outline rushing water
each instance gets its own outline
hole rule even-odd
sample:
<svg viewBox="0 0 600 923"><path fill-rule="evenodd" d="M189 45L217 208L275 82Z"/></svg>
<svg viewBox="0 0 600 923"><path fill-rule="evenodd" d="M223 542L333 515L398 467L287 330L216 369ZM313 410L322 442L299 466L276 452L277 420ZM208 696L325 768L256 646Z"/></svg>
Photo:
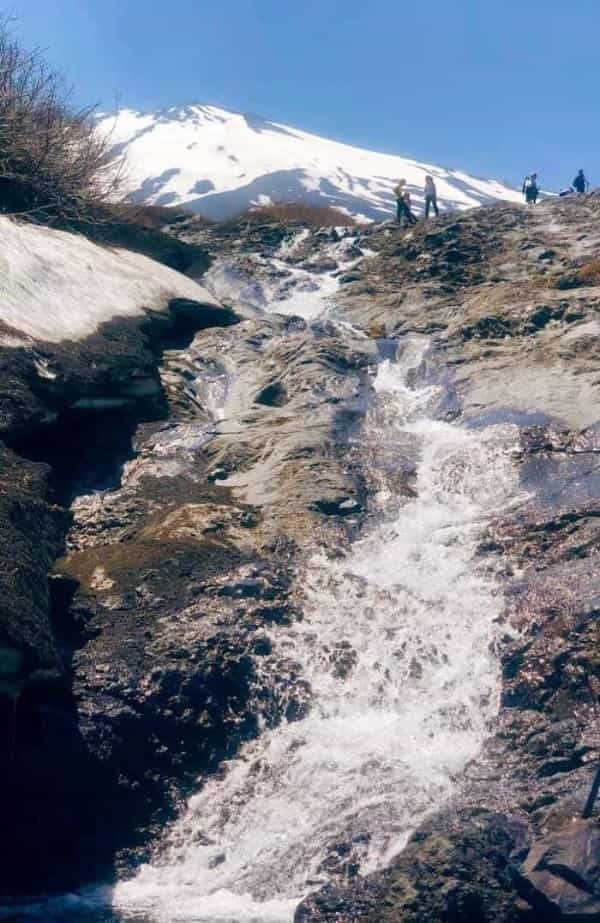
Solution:
<svg viewBox="0 0 600 923"><path fill-rule="evenodd" d="M303 719L266 730L194 796L170 834L160 862L141 868L134 879L118 884L111 893L95 891L71 898L70 911L54 917L48 904L43 919L218 923L290 923L300 898L336 874L377 869L399 850L422 819L451 795L466 763L477 754L498 709L500 682L494 639L503 601L493 572L475 552L491 518L515 498L517 485L512 455L517 429L503 425L471 430L436 419L442 392L420 375L425 347L409 340L397 362L383 361L374 382L375 396L359 440L371 484L372 508L365 533L348 550L314 553L297 578L304 620L272 631L272 643L282 659L296 660L311 689L309 707ZM416 472L411 492L400 489L398 472L413 459ZM93 914L110 900L115 916Z"/></svg>
<svg viewBox="0 0 600 923"><path fill-rule="evenodd" d="M268 258L254 253L255 264L251 272L237 260L219 259L202 278L202 283L220 302L233 304L239 313L253 315L265 312L301 317L310 322L322 317L334 306L335 296L339 289L339 276L350 269L363 257L370 254L364 247L357 256L354 249L356 238L346 230L339 229L341 239L322 245L320 255L335 261L337 269L316 274L312 271L287 261L302 245L311 234L308 230L299 232L283 242L275 253Z"/></svg>
<svg viewBox="0 0 600 923"><path fill-rule="evenodd" d="M431 385L410 386L423 357L420 345L412 343L397 363L383 362L375 381L376 398L360 439L372 466L371 476L380 513L366 534L343 555L319 552L308 563L301 579L304 621L273 632L273 643L281 653L299 662L312 691L310 708L303 720L283 724L247 746L221 777L207 781L173 829L162 862L142 868L134 879L116 887L112 904L124 914L142 914L151 921L250 921L281 923L291 920L300 897L346 866L367 872L380 866L399 849L426 814L450 795L462 768L479 750L498 707L499 672L494 650L495 624L503 606L494 577L476 558L476 547L491 516L515 496L516 482L511 453L516 431L502 426L472 431L434 419L439 390ZM401 500L397 497L397 445L416 456L415 497Z"/></svg>

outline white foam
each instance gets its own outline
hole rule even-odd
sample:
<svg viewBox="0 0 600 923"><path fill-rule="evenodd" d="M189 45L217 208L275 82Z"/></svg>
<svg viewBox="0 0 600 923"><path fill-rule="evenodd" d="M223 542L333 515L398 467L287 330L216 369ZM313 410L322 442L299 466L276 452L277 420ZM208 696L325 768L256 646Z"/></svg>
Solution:
<svg viewBox="0 0 600 923"><path fill-rule="evenodd" d="M290 923L297 901L328 878L328 863L347 848L364 873L382 866L399 849L422 819L451 795L463 766L477 754L497 712L500 688L499 665L494 651L495 623L504 606L493 574L478 561L475 550L490 517L514 498L517 487L511 456L516 430L505 426L473 431L432 419L431 410L438 397L435 387L409 387L423 352L420 347L398 364L383 362L374 385L378 394L362 437L366 455L375 458L410 440L419 458L415 498L401 502L390 482L388 512L342 557L317 552L301 575L304 621L273 631L274 662L294 660L311 686L310 709L304 719L266 731L226 767L226 776L208 780L176 824L161 862L143 867L133 880L116 886L113 906L126 915L142 912L152 921L245 921ZM378 470L374 482L385 478Z"/></svg>
<svg viewBox="0 0 600 923"><path fill-rule="evenodd" d="M262 311L300 317L310 323L324 317L336 316L336 296L340 287L339 276L353 267L367 254L363 252L358 258L351 253L356 237L345 235L342 240L322 245L319 256L336 260L337 269L318 274L285 261L310 237L310 230L304 229L284 241L272 257L261 257L259 261L265 272L248 273L230 260L217 260L203 278L203 283L219 302L235 305L237 312L255 314Z"/></svg>

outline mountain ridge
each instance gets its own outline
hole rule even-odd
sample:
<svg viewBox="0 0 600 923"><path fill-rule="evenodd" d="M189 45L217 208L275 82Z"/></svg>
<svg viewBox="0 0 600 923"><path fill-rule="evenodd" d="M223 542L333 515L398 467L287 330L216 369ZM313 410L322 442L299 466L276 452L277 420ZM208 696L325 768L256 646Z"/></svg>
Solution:
<svg viewBox="0 0 600 923"><path fill-rule="evenodd" d="M399 177L406 177L416 212L422 211L424 178L429 172L436 180L440 205L447 210L460 210L501 200L519 201L520 193L499 181L474 177L466 172L392 154L380 153L326 138L250 113L236 112L204 103L190 103L145 113L130 109L101 117L98 129L111 134L115 155L127 155L126 186L132 200L162 205L182 205L211 219L229 218L253 206L279 201L334 206L360 220L383 220L394 214L394 187Z"/></svg>

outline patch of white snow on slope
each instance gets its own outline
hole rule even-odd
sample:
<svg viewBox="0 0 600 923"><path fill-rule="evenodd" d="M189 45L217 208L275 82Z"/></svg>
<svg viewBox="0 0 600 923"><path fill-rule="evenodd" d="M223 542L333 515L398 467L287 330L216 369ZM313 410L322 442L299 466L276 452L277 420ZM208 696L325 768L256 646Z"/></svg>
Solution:
<svg viewBox="0 0 600 923"><path fill-rule="evenodd" d="M163 309L172 298L185 298L212 305L218 304L205 289L181 274L147 257L130 251L99 246L81 236L48 228L19 223L5 217L0 217L0 324L10 329L0 332L0 346L25 345L31 339L56 342L66 339L79 339L93 334L99 325L117 316L136 316L149 309Z"/></svg>

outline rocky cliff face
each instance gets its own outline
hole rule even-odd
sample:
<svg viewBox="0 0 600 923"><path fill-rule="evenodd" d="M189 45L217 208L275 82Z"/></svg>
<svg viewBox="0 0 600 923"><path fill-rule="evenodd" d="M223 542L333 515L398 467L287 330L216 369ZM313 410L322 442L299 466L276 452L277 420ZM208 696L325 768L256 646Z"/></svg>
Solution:
<svg viewBox="0 0 600 923"><path fill-rule="evenodd" d="M426 379L439 389L434 419L476 433L496 423L513 428L519 485L514 504L499 509L478 539L477 560L494 577L502 605L494 644L502 669L501 704L482 750L453 781L453 792L417 826L406 848L365 878L358 875L370 831L335 830L295 918L299 921L524 921L598 919L597 820L579 821L600 752L597 546L600 395L597 373L600 277L599 197L590 196L531 209L500 205L402 230L388 223L349 233L266 226L214 228L178 225L182 240L209 253L214 263L203 279L221 304L194 311L186 301L173 302L171 314L109 323L85 341L4 348L0 411L5 421L1 474L0 539L6 552L0 620L2 712L10 743L4 759L2 796L12 847L3 885L5 893L63 887L123 871L164 851L164 831L188 794L265 730L304 720L315 704L300 658L284 657L276 639L302 623L308 560L316 548L340 560L381 515L382 484L373 472L383 466L387 502L401 509L418 495L416 443L366 445L363 424L374 398L374 370L412 338L428 344ZM357 652L332 640L326 667L340 684L351 683ZM415 661L407 675L407 685L424 667Z"/></svg>

